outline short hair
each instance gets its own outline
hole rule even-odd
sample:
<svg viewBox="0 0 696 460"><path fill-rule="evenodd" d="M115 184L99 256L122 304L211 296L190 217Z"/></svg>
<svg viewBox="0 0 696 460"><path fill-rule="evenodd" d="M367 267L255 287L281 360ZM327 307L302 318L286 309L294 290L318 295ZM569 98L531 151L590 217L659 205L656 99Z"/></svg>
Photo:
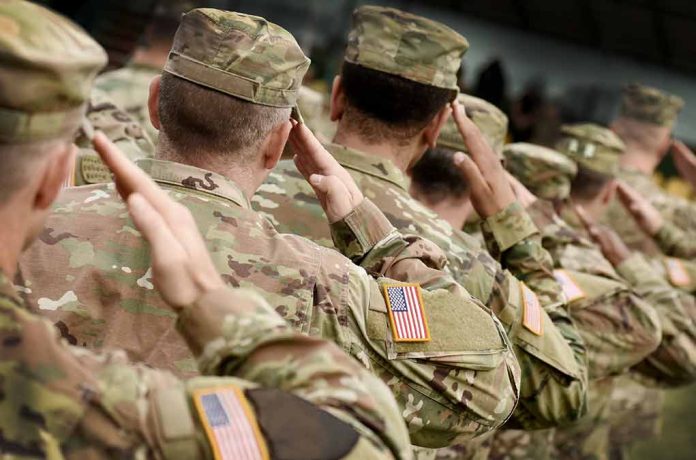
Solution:
<svg viewBox="0 0 696 460"><path fill-rule="evenodd" d="M606 185L613 180L612 176L589 169L581 165L578 165L578 172L571 183L571 196L584 200L591 200L597 197Z"/></svg>
<svg viewBox="0 0 696 460"><path fill-rule="evenodd" d="M47 141L22 144L0 144L0 160L2 163L2 168L0 168L0 206L4 206L7 200L20 190L26 182L32 171L32 167L36 161L44 157L45 154L53 148L68 141L64 140L51 140Z"/></svg>
<svg viewBox="0 0 696 460"><path fill-rule="evenodd" d="M347 104L344 116L346 123L353 125L366 141L375 143L390 138L396 138L401 141L409 140L425 127L442 108L456 97L456 91L424 84L348 62L344 62L341 70L342 84Z"/></svg>
<svg viewBox="0 0 696 460"><path fill-rule="evenodd" d="M458 199L465 198L469 192L469 185L453 162L454 152L448 149L440 148L432 148L427 150L423 156L410 170L412 183L429 204L437 204L449 198Z"/></svg>
<svg viewBox="0 0 696 460"><path fill-rule="evenodd" d="M226 156L234 156L235 161L245 162L256 157L256 148L272 129L283 122L289 120L291 109L266 106L246 101L208 88L164 72L161 81L159 103L159 112L161 131L166 139L167 145L175 150L176 157L190 160L205 155L213 155L218 158Z"/></svg>

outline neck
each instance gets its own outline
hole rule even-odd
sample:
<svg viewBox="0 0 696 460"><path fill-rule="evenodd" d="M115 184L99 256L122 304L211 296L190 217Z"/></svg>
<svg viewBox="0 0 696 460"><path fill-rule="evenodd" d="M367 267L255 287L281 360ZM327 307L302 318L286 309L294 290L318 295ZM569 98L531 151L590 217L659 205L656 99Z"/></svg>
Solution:
<svg viewBox="0 0 696 460"><path fill-rule="evenodd" d="M575 197L571 197L569 201L571 205L578 205L582 207L593 221L598 222L600 221L604 213L606 206L601 200L585 200Z"/></svg>
<svg viewBox="0 0 696 460"><path fill-rule="evenodd" d="M424 203L429 208L450 224L454 228L460 230L463 228L472 210L470 200L466 199L462 200L447 199L436 204Z"/></svg>
<svg viewBox="0 0 696 460"><path fill-rule="evenodd" d="M661 160L658 156L650 152L648 152L639 148L629 147L626 151L620 158L620 163L622 167L639 171L650 176L655 171Z"/></svg>
<svg viewBox="0 0 696 460"><path fill-rule="evenodd" d="M140 48L136 49L131 61L136 64L148 66L155 68L161 69L165 66L170 49L157 46L146 48Z"/></svg>
<svg viewBox="0 0 696 460"><path fill-rule="evenodd" d="M337 131L333 139L334 143L377 157L389 160L402 172L407 173L408 170L422 154L418 149L414 142L409 142L404 145L389 141L371 142L367 141L357 133L347 128L342 119L339 123Z"/></svg>

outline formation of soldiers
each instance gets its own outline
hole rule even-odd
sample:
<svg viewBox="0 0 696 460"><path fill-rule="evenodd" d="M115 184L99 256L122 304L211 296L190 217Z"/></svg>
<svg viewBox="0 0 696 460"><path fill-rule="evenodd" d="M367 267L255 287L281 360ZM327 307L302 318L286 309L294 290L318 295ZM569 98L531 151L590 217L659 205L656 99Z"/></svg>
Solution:
<svg viewBox="0 0 696 460"><path fill-rule="evenodd" d="M672 144L671 133L683 103L678 97L641 85L626 86L619 117L608 127L587 123L564 126L555 149L524 143L505 144L507 117L493 104L458 92L457 73L469 44L463 36L438 22L390 8L363 6L354 11L343 64L328 98L300 86L310 62L289 31L260 17L206 7L183 14L162 70L134 66L97 76L107 62L103 48L71 21L29 1L0 1L0 215L5 224L0 229L0 452L4 458L328 459L524 459L626 459L632 442L656 434L664 389L687 385L696 379L696 247L689 235L696 231L696 204L667 194L652 182L651 175ZM677 146L683 158L693 156L682 143Z"/></svg>

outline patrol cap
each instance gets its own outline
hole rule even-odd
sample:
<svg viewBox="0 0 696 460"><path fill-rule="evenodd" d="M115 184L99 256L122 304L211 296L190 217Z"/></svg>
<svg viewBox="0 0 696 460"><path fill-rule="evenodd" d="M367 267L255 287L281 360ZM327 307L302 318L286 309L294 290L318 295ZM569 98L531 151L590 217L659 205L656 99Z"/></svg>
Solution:
<svg viewBox="0 0 696 460"><path fill-rule="evenodd" d="M569 157L580 165L590 170L611 176L615 176L618 170L619 156L625 151L625 143L611 130L596 124L583 123L562 126L561 131L562 137L556 145L556 149Z"/></svg>
<svg viewBox="0 0 696 460"><path fill-rule="evenodd" d="M563 199L569 196L571 188L571 183L577 172L577 164L562 153L546 147L527 143L513 143L504 146L503 153L506 160L505 165L506 169L529 189L532 193L545 200Z"/></svg>
<svg viewBox="0 0 696 460"><path fill-rule="evenodd" d="M25 1L7 0L0 2L0 143L23 143L71 137L80 125L95 76L107 63L106 53L85 31L69 20L41 6Z"/></svg>
<svg viewBox="0 0 696 460"><path fill-rule="evenodd" d="M301 83L310 63L292 35L287 31L261 17L209 8L198 8L183 15L170 53L164 71L197 84L256 104L282 108L295 108Z"/></svg>
<svg viewBox="0 0 696 460"><path fill-rule="evenodd" d="M624 87L620 112L622 117L633 119L638 121L662 126L671 127L675 122L679 113L684 105L684 100L678 96L670 94L655 88L639 84L631 84Z"/></svg>
<svg viewBox="0 0 696 460"><path fill-rule="evenodd" d="M464 54L468 48L468 41L458 33L441 23L395 9L376 6L361 6L353 12L352 24L344 59L348 62L424 84L451 90L458 90L457 75Z"/></svg>
<svg viewBox="0 0 696 460"><path fill-rule="evenodd" d="M502 111L492 104L480 98L465 94L459 94L457 98L458 102L465 108L467 114L473 122L481 131L488 143L498 155L502 157L502 152L508 128L508 118ZM437 141L438 146L457 151L467 152L468 150L460 133L457 127L453 117L450 117L443 127Z"/></svg>

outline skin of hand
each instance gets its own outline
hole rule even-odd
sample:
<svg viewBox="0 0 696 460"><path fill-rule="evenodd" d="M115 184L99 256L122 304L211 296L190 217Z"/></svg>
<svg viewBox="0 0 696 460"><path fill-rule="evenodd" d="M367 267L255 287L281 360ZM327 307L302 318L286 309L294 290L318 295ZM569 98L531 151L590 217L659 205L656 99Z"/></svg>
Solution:
<svg viewBox="0 0 696 460"><path fill-rule="evenodd" d="M664 222L660 212L643 196L636 190L627 184L620 182L617 187L617 193L620 200L623 205L636 221L638 224L648 235L653 236L658 233Z"/></svg>
<svg viewBox="0 0 696 460"><path fill-rule="evenodd" d="M536 202L538 198L528 189L515 177L509 173L510 172L505 171L509 182L518 201L526 208L527 208Z"/></svg>
<svg viewBox="0 0 696 460"><path fill-rule="evenodd" d="M468 149L470 156L458 151L454 156L453 161L470 185L472 205L479 215L484 218L497 214L506 208L517 200L504 169L495 153L487 143L479 129L467 116L463 107L456 100L452 105L454 119Z"/></svg>
<svg viewBox="0 0 696 460"><path fill-rule="evenodd" d="M616 232L606 226L600 225L593 221L581 205L575 205L575 211L584 226L593 240L600 248L607 260L615 267L617 267L631 256L631 251L626 245Z"/></svg>
<svg viewBox="0 0 696 460"><path fill-rule="evenodd" d="M671 149L673 159L680 176L689 183L692 188L696 190L696 155L682 142L676 140L672 142Z"/></svg>
<svg viewBox="0 0 696 460"><path fill-rule="evenodd" d="M225 284L216 270L194 220L188 209L170 198L151 178L133 163L112 143L101 133L97 133L93 140L94 146L101 158L113 173L118 192L127 203L130 214L136 226L151 246L151 254L153 283L165 301L176 311L194 304L208 293L224 288Z"/></svg>
<svg viewBox="0 0 696 460"><path fill-rule="evenodd" d="M363 202L364 196L353 179L350 175L321 144L305 125L292 120L294 126L289 140L295 153L294 161L299 171L312 187L320 202L330 223L334 223L344 218Z"/></svg>

